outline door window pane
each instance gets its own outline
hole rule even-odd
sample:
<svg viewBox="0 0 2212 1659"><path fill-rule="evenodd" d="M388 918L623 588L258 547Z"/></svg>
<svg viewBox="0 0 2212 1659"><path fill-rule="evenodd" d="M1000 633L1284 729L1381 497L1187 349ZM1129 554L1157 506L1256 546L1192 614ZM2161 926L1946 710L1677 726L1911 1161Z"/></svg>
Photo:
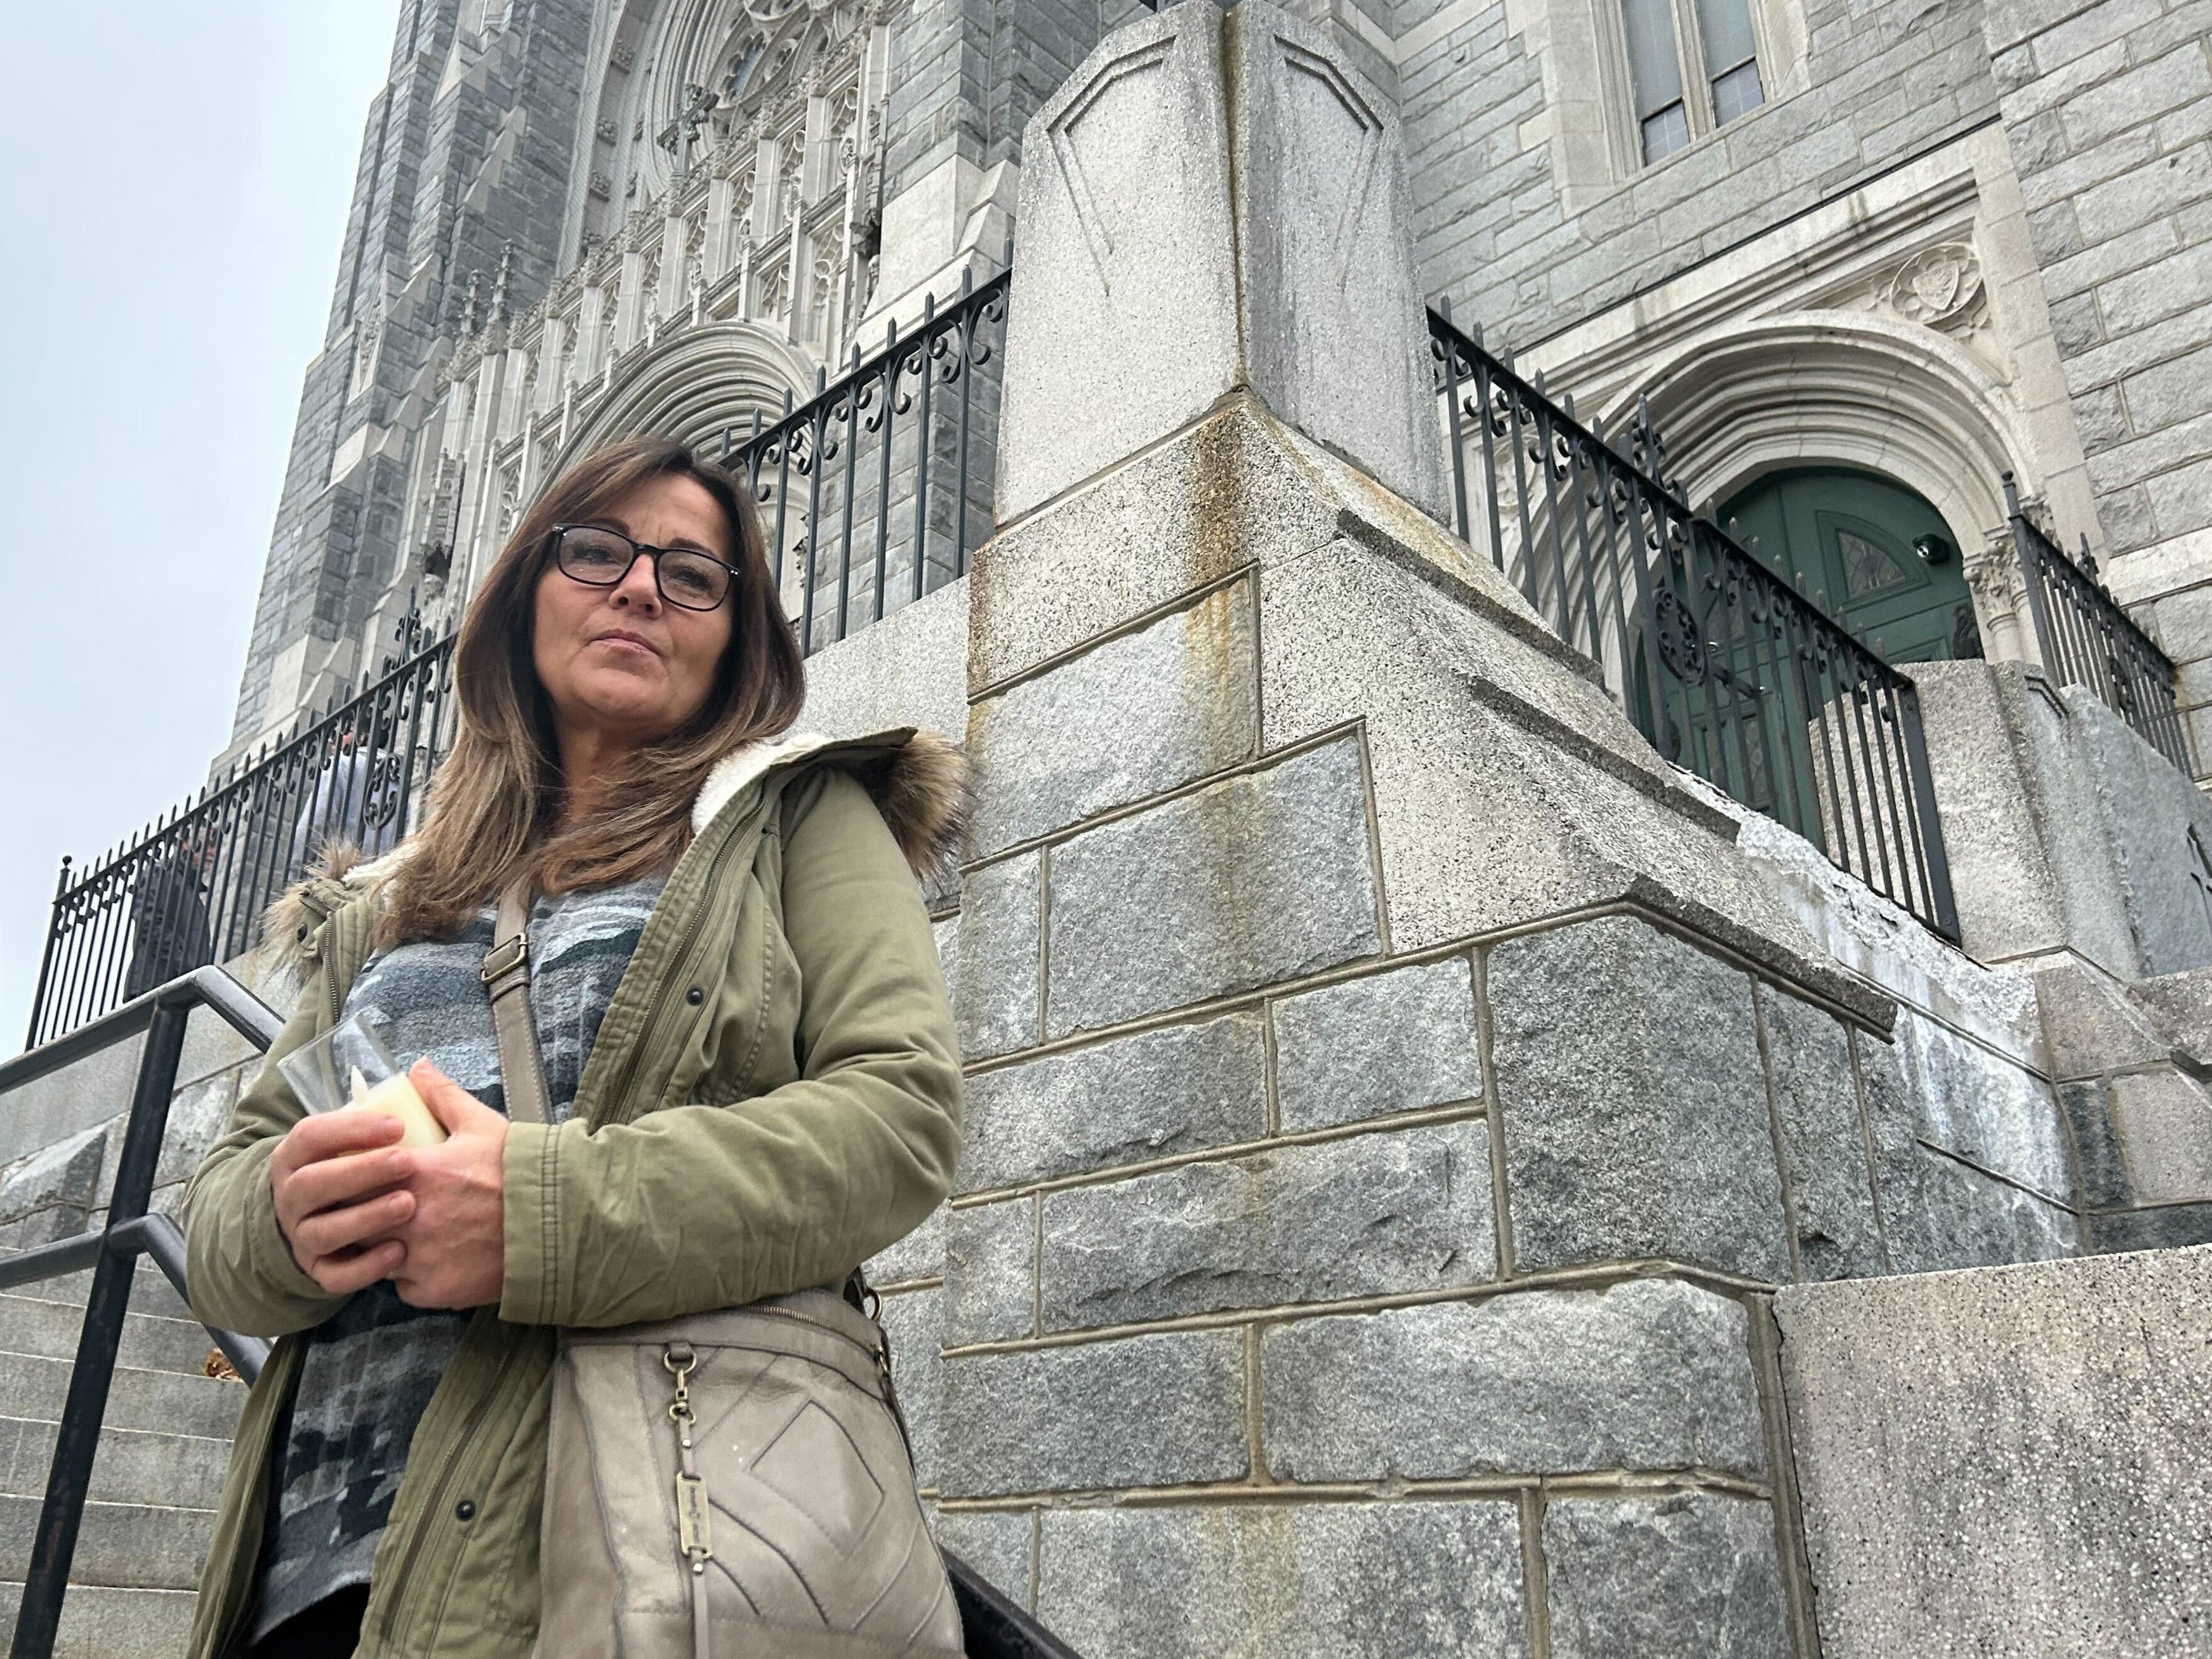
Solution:
<svg viewBox="0 0 2212 1659"><path fill-rule="evenodd" d="M1848 531L1838 531L1838 539L1849 597L1856 599L1907 582L1909 578L1884 550L1868 539Z"/></svg>

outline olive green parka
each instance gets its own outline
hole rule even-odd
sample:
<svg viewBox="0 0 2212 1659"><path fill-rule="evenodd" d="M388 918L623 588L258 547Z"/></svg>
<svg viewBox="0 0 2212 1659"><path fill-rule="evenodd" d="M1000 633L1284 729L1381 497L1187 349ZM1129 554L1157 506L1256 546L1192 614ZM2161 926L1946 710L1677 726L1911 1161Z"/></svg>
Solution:
<svg viewBox="0 0 2212 1659"><path fill-rule="evenodd" d="M374 1565L358 1656L365 1659L526 1659L539 1620L538 1551L551 1367L559 1327L607 1327L726 1307L810 1286L830 1285L921 1223L948 1191L959 1144L960 1071L945 990L915 876L957 845L960 760L941 738L902 731L853 742L793 738L741 750L717 766L694 808L695 840L676 865L607 1010L567 1122L509 1127L504 1153L504 1277L501 1303L477 1310L420 1422ZM226 1659L240 1651L252 1607L283 1409L301 1370L307 1333L340 1306L298 1267L276 1224L267 1166L276 1144L303 1113L272 1061L331 1027L369 952L378 902L374 869L307 884L293 927L306 978L298 1008L188 1187L183 1215L193 1312L209 1324L278 1339L240 1422L196 1614L194 1659Z"/></svg>

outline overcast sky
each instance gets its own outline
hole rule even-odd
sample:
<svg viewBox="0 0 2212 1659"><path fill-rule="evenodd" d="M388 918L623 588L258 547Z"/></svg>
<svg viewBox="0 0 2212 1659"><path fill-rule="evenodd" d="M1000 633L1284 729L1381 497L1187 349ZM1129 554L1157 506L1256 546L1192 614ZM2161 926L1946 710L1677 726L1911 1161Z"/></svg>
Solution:
<svg viewBox="0 0 2212 1659"><path fill-rule="evenodd" d="M385 78L398 0L82 0L70 6L0 5L0 62L9 69L0 110L0 477L9 498L0 549L11 641L0 657L0 1055L21 1046L59 857L95 855L194 790L225 743L304 369L321 344L367 106Z"/></svg>

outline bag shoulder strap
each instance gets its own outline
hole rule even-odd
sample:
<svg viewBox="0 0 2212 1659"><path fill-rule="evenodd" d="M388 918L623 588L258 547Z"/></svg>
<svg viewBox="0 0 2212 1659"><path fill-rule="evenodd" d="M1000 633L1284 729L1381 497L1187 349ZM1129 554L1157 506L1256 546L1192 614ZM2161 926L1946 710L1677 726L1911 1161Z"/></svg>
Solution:
<svg viewBox="0 0 2212 1659"><path fill-rule="evenodd" d="M548 1089L529 994L527 905L523 887L520 884L502 893L498 905L493 946L484 957L480 974L491 1003L505 1097L510 1121L542 1124L550 1119Z"/></svg>

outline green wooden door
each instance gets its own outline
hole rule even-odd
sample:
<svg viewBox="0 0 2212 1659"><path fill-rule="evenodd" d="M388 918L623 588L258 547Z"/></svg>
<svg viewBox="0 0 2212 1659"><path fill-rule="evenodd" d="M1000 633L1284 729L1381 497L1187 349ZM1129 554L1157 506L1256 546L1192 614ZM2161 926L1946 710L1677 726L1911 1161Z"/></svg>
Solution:
<svg viewBox="0 0 2212 1659"><path fill-rule="evenodd" d="M1925 500L1902 485L1873 473L1843 468L1800 468L1766 476L1723 506L1717 517L1737 539L1789 580L1885 661L1893 665L1982 655L1960 555L1943 521Z"/></svg>

